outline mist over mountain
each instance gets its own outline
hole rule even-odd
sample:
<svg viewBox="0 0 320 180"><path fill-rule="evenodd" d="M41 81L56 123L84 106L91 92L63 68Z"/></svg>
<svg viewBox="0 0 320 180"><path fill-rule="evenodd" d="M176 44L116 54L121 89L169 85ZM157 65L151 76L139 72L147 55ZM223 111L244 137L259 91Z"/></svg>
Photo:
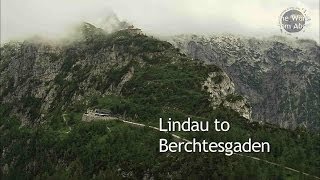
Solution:
<svg viewBox="0 0 320 180"><path fill-rule="evenodd" d="M265 38L255 38L237 35L228 35L183 35L168 37L160 36L161 38L169 41L186 54L193 59L202 61L208 64L212 64L217 65L223 69L235 84L235 91L245 96L251 105L248 109L241 110L244 116L252 120L277 124L285 128L293 128L302 127L315 129L319 129L319 97L318 93L319 81L319 46L316 41L303 39L297 40L290 38L276 36ZM94 25L87 23L83 23L77 26L69 36L64 38L64 41L55 41L54 49L60 49L63 43L71 44L82 39L95 41L98 35L102 37L130 27L130 23L119 19L115 13L108 11L108 16L99 19L97 29ZM40 36L29 39L24 43L31 42L41 45L45 40ZM3 64L10 63L7 52L3 51ZM15 46L14 43L7 43L5 47ZM11 73L15 70L7 70ZM236 108L239 113L240 111L237 106ZM216 106L220 103L214 103ZM20 76L18 72L16 76ZM245 101L242 108L246 103Z"/></svg>
<svg viewBox="0 0 320 180"><path fill-rule="evenodd" d="M279 21L280 14L289 7L305 8L307 14L311 19L304 31L300 33L295 33L292 37L306 38L315 40L319 42L319 1L315 0L280 0L276 1L254 0L256 1L246 0L237 1L229 0L201 0L197 1L191 0L164 0L160 1L138 0L133 1L123 0L67 0L69 1L61 0L3 0L1 3L1 43L8 42L9 40L26 38L33 35L41 35L45 37L52 38L63 36L73 26L83 21L89 22L97 27L102 28L101 22L111 13L114 12L122 19L143 29L146 34L159 36L174 35L184 33L195 33L200 35L214 33L227 33L245 35L249 35L257 37L266 37L274 35L285 35L280 32Z"/></svg>

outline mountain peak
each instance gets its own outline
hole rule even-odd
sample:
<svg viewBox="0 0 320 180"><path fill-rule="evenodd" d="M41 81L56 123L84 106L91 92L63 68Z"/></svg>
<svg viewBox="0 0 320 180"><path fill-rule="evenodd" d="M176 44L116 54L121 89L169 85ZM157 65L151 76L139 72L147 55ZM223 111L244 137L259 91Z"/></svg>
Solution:
<svg viewBox="0 0 320 180"><path fill-rule="evenodd" d="M111 33L119 30L122 29L129 27L130 25L129 23L125 21L121 21L115 13L112 13L105 17L100 24L100 27L105 31L108 33Z"/></svg>

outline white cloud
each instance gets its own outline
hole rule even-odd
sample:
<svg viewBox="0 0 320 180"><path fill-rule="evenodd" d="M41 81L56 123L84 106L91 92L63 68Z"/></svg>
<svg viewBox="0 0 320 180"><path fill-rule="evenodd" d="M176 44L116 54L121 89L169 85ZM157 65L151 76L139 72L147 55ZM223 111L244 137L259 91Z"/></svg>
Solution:
<svg viewBox="0 0 320 180"><path fill-rule="evenodd" d="M167 35L182 33L211 33L222 32L261 36L279 34L278 19L281 12L288 7L304 7L311 18L311 24L304 33L298 35L305 38L310 38L319 41L319 0L304 0L303 2L295 0L243 0L239 1L229 0L1 0L1 43L13 38L22 38L35 34L39 34L53 37L61 35L68 27L81 21L98 22L113 10L121 19L125 19L149 33Z"/></svg>

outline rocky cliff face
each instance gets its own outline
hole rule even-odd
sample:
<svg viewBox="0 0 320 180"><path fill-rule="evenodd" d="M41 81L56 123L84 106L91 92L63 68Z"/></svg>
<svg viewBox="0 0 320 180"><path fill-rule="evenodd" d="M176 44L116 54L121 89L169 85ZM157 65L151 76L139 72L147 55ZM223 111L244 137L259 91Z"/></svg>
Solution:
<svg viewBox="0 0 320 180"><path fill-rule="evenodd" d="M239 114L247 119L251 120L251 107L243 97L235 93L235 88L234 84L231 80L227 75L227 74L221 71L217 71L219 72L212 72L204 83L202 87L204 89L210 94L210 101L214 109L221 105L228 107L239 113Z"/></svg>
<svg viewBox="0 0 320 180"><path fill-rule="evenodd" d="M231 77L235 84L236 92L247 96L253 110L252 119L258 121L274 123L286 128L295 128L299 126L315 129L319 129L320 125L320 99L319 95L320 67L319 61L320 57L320 47L316 42L309 40L292 40L281 37L274 37L267 39L258 39L228 35L210 36L181 35L173 37L170 41L177 47L180 48L193 59L203 61L208 64L217 64Z"/></svg>

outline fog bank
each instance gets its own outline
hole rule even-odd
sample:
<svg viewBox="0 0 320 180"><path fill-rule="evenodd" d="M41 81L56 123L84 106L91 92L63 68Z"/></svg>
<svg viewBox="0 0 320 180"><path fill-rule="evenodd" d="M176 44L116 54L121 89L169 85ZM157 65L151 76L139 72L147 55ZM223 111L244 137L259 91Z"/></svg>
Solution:
<svg viewBox="0 0 320 180"><path fill-rule="evenodd" d="M1 0L1 43L9 41L7 40L25 38L36 34L47 37L60 37L73 26L82 21L86 21L98 26L102 24L105 17L114 12L118 15L121 20L125 20L143 29L144 32L157 35L171 35L185 33L195 33L199 34L218 33L233 33L254 36L262 36L281 35L280 29L278 23L281 12L290 7L306 8L307 14L311 19L310 24L305 31L294 35L304 38L310 38L319 42L319 0L307 0L303 1L291 0L241 0L237 1L231 0L131 0Z"/></svg>

